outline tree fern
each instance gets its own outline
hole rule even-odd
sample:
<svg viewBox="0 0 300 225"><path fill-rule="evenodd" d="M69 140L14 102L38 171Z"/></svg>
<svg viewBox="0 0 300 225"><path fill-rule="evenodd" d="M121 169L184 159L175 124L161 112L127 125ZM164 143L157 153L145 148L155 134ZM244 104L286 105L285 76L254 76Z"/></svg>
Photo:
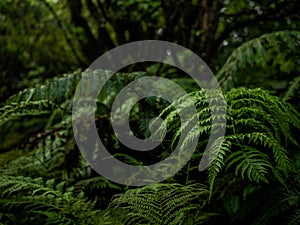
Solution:
<svg viewBox="0 0 300 225"><path fill-rule="evenodd" d="M208 191L203 185L196 184L185 186L178 184L154 184L141 188L129 190L125 194L116 195L112 200L111 207L124 207L131 211L127 218L127 224L185 224L184 221L187 213L195 207L191 203L192 200L197 198L198 200L202 198L202 204L205 204L208 195Z"/></svg>

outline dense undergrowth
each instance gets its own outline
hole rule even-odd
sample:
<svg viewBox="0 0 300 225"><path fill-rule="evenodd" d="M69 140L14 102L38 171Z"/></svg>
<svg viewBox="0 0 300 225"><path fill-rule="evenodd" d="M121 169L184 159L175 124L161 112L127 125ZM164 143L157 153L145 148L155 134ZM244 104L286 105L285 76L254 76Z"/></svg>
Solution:
<svg viewBox="0 0 300 225"><path fill-rule="evenodd" d="M265 35L245 43L234 51L217 74L222 86L227 106L226 120L227 124L216 124L227 127L225 137L213 141L210 146L210 150L215 156L207 170L199 172L199 163L205 149L212 126L209 104L203 90L192 89L186 78L176 78L177 82L190 89L189 95L197 108L200 130L191 129L183 146L200 134L196 151L192 158L182 170L164 182L139 188L135 188L114 183L94 172L82 157L74 139L72 127L72 100L78 82L82 75L81 71L55 78L45 83L24 90L10 97L0 111L1 142L0 169L0 224L221 224L300 224L300 174L299 134L300 128L299 99L299 76L294 76L299 70L299 32L282 31ZM99 136L111 153L120 160L135 165L154 163L165 158L174 150L173 146L177 141L182 129L178 115L175 109L158 98L149 98L137 104L131 114L131 123L136 136L145 137L149 135L149 121L156 115L163 117L169 133L155 152L146 152L141 155L126 148L114 135L110 122L110 111L114 98L122 88L132 81L147 75L146 71L135 73L118 73L106 84L97 101L96 123ZM83 71L97 81L106 76L107 71ZM279 52L286 55L284 59L272 56ZM259 79L248 80L249 74L256 74ZM186 102L177 100L183 107ZM148 119L141 123L140 118ZM216 110L222 112L222 106Z"/></svg>

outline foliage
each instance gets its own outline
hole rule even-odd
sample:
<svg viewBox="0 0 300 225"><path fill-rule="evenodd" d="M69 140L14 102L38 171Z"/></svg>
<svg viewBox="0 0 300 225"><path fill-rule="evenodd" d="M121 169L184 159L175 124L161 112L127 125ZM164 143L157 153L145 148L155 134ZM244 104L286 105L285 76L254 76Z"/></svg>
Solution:
<svg viewBox="0 0 300 225"><path fill-rule="evenodd" d="M280 183L285 190L289 190L289 184L285 180L292 170L290 156L287 152L287 146L299 146L291 130L300 128L299 113L289 104L261 89L255 89L237 88L225 93L225 99L227 103L226 125L227 131L224 139L216 139L210 147L210 151L217 157L212 159L208 172L209 192L204 185L158 184L141 188L128 190L125 194L118 194L112 199L111 206L119 210L124 207L131 212L126 217L122 216L118 219L114 218L115 223L135 224L140 223L164 224L171 222L175 224L186 224L196 222L200 224L210 221L212 217L219 217L220 211L207 211L209 198L213 201L218 196L223 197L224 193L220 188L219 183L228 176L234 175L233 184L238 184L243 180L250 182ZM105 208L107 204L98 201L107 201L111 198L91 197L98 194L98 190L111 196L123 190L121 187L110 182L101 177L91 177L91 172L86 164L78 154L72 135L70 124L70 99L82 74L75 73L54 80L46 84L25 90L10 98L7 105L2 108L1 124L3 126L20 118L33 119L46 114L51 116L40 134L27 143L27 149L24 154L8 163L2 171L3 179L3 192L2 199L5 210L12 203L12 210L19 207L25 207L32 211L32 207L40 207L44 209L35 216L46 212L46 222L58 219L69 220L69 209L62 208L60 212L52 213L52 209L44 208L43 202L33 200L28 200L28 189L40 195L41 189L46 193L52 193L48 185L43 190L41 182L36 186L36 181L29 178L22 177L12 178L17 175L36 177L42 176L48 180L55 178L64 182L68 186L75 185L75 192L85 191L89 198L98 200L93 203L98 207ZM218 92L210 91L208 96L204 91L197 91L189 94L197 108L200 125L200 138L197 150L191 162L193 164L201 158L203 146L207 143L207 136L212 128L208 101L218 101ZM134 74L117 74L116 80L112 79L106 87L105 91L113 86L118 89L100 95L98 100L102 107L109 107L115 94L128 82L142 76L143 72ZM161 115L168 126L174 146L182 130L178 121L177 113L171 105L164 110ZM187 183L193 183L198 180L197 175L192 174L193 168L189 167L191 171L183 172ZM213 116L220 117L224 112L224 105L216 105L213 112L219 112ZM183 144L188 144L188 140L193 140L195 129L191 129ZM20 186L19 192L13 192L10 185L5 187L6 183ZM262 222L266 216L271 222L274 217L267 212L260 217ZM98 118L103 121L106 111L101 110ZM186 103L183 98L179 102L179 108L184 108ZM11 211L5 212L2 218L11 218ZM89 75L104 75L103 70ZM134 155L126 158L131 163L134 159ZM174 181L182 181L182 177L178 176ZM220 120L219 126L224 126L224 120ZM237 212L235 207L227 212ZM92 214L101 212L90 209ZM295 211L292 218L297 218L297 211ZM23 195L27 196L25 201L21 201ZM44 216L38 216L38 219L44 220ZM283 192L279 187L277 192ZM167 143L167 150L171 146ZM8 196L15 196L11 200ZM193 215L200 215L197 219ZM126 156L119 153L115 155ZM284 198L277 201L285 201ZM59 190L53 189L55 193Z"/></svg>
<svg viewBox="0 0 300 225"><path fill-rule="evenodd" d="M125 207L130 212L126 219L126 224L185 224L186 215L192 210L201 204L203 206L207 199L208 191L204 186L197 184L186 186L175 184L154 184L142 188L129 190L123 194L116 195L112 200L111 207ZM189 202L195 199L197 199L198 204L193 205ZM203 215L202 220L207 219L204 212Z"/></svg>
<svg viewBox="0 0 300 225"><path fill-rule="evenodd" d="M284 177L290 172L290 161L285 146L290 143L298 145L297 141L291 132L292 127L300 129L299 113L288 103L281 102L279 98L271 95L266 91L259 89L250 89L240 88L233 89L225 94L225 98L227 103L227 111L226 115L227 125L226 136L217 138L210 144L209 149L211 157L208 179L211 193L216 176L221 173L224 168L230 169L234 165L236 175L240 174L243 179L247 178L251 181L259 182L260 181L268 182L270 173L284 185ZM212 124L213 117L225 117L223 104L214 106L214 112L219 112L211 116L208 101L214 101L218 102L218 93L210 93L207 98L204 91L200 91L189 94L198 110L199 124L199 130L191 128L184 140L193 140L196 133L200 133L199 151L208 143L205 138L212 128L212 126L223 126L226 124L221 120L216 124ZM169 105L161 114L169 130L173 134L172 143L176 142L184 128L179 122L179 117L174 116L178 112ZM179 100L178 108L184 108L183 105L187 102ZM180 147L184 149L189 142L185 141ZM156 132L159 133L163 126Z"/></svg>
<svg viewBox="0 0 300 225"><path fill-rule="evenodd" d="M42 82L47 78L66 72L73 71L77 68L85 68L99 56L108 50L128 42L149 39L159 39L177 43L190 49L201 56L215 71L219 69L228 55L237 46L250 39L270 32L284 30L299 30L298 1L294 0L285 1L257 0L250 1L246 0L239 1L235 0L226 1L212 0L175 1L167 0L162 1L136 0L126 1L114 0L110 1L94 0L43 0L39 1L29 0L8 0L0 2L1 40L0 60L1 62L0 71L1 84L0 89L0 99L3 101L17 91L29 86ZM137 70L146 70L145 66Z"/></svg>
<svg viewBox="0 0 300 225"><path fill-rule="evenodd" d="M12 223L17 222L20 224L38 224L42 223L49 224L88 224L95 223L108 224L108 215L101 215L99 210L93 210L94 203L86 201L82 192L76 196L72 193L72 188L66 188L64 183L55 184L55 180L48 180L45 185L42 178L33 179L22 177L1 176L0 188L1 192L1 217L12 219Z"/></svg>
<svg viewBox="0 0 300 225"><path fill-rule="evenodd" d="M261 88L270 88L277 89L288 84L283 82L287 80L286 75L292 76L289 74L299 72L299 53L297 50L299 47L300 31L280 31L272 33L266 34L244 43L233 51L217 75L224 87L231 88L237 86L241 86L245 85L250 86L256 86L260 85ZM247 75L251 73L251 77Z"/></svg>
<svg viewBox="0 0 300 225"><path fill-rule="evenodd" d="M63 29L58 29L57 23L48 8L46 8L42 1L31 1L9 0L0 2L0 28L1 32L0 43L1 43L0 58L1 63L0 70L1 85L0 92L1 102L17 91L27 86L43 81L47 78L52 77L57 74L74 70L80 65L73 52L71 46L67 43L65 37L71 33L66 34ZM55 11L64 21L67 15L63 12L64 7L60 2L56 4ZM71 44L76 46L76 43Z"/></svg>
<svg viewBox="0 0 300 225"><path fill-rule="evenodd" d="M39 1L8 0L0 2L0 62L0 224L203 224L286 225L299 224L300 212L299 170L300 160L298 135L300 127L299 82L299 4L297 0L282 1L228 0L159 1L137 0L124 1L82 0L43 0ZM80 69L85 68L96 58L108 50L125 43L145 39L159 39L176 43L187 47L203 58L217 75L222 87L226 106L216 90L199 90L183 72L166 65L147 62L128 66L112 76L98 96L95 122L99 136L112 155L122 161L132 165L149 165L165 159L172 153L183 131L188 131L180 148L184 151L193 140L198 143L192 158L183 169L164 182L139 188L125 187L96 174L84 159L75 142L72 127L72 102L76 88L88 94L96 89L96 84L105 80L111 72L102 70L95 71ZM159 98L147 98L137 103L130 112L130 126L134 135L140 138L148 137L150 133L149 125L152 118L160 116L169 130L162 143L157 149L147 152L138 152L128 148L118 140L111 126L110 111L116 96L126 85L147 75L162 76L176 82L189 93L172 105ZM191 98L197 109L197 114L191 116L185 123L181 123L178 112L190 106L187 97ZM199 171L199 162L205 156L204 149L208 147L209 170ZM209 137L213 130L217 133L222 128L226 128L225 136L209 141ZM194 117L199 118L199 127L190 127L190 123ZM161 171L183 160L178 157L169 165L164 165ZM88 82L77 88L79 80L89 77ZM161 135L162 127L155 135Z"/></svg>

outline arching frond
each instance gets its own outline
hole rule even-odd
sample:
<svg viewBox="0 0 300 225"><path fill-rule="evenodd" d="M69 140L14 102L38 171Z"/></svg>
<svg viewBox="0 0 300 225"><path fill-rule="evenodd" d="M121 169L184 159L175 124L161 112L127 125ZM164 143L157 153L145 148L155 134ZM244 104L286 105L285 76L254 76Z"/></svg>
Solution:
<svg viewBox="0 0 300 225"><path fill-rule="evenodd" d="M216 178L225 167L230 168L234 166L236 175L254 182L262 181L267 182L271 176L275 177L278 181L284 185L284 178L290 170L290 160L285 146L289 144L298 145L298 141L293 134L291 130L300 128L300 116L291 105L282 101L278 98L261 89L256 89L236 88L224 94L227 104L227 111L225 115L224 105L216 103L213 107L214 113L213 117L222 118L213 124L211 124L212 119L210 114L211 110L205 96L203 91L196 92L189 94L194 103L197 108L199 120L199 130L190 129L185 138L192 139L196 131L200 133L200 143L207 141L213 126L220 128L226 126L226 133L224 137L218 137L208 146L210 159L208 180L210 184L210 191L212 192L213 185ZM161 115L168 130L173 136L172 142L175 144L180 136L181 124L176 110L170 106L163 111ZM162 131L163 127L157 130L158 135ZM202 147L196 151L203 151ZM180 147L185 150L185 145ZM227 119L227 125L224 123Z"/></svg>
<svg viewBox="0 0 300 225"><path fill-rule="evenodd" d="M234 50L225 63L216 75L223 87L230 88L245 85L254 85L254 87L258 87L279 86L285 85L283 81L277 80L277 81L282 83L276 83L276 79L272 78L272 76L276 76L280 73L284 74L293 71L299 71L300 56L298 51L300 46L299 42L300 36L300 31L279 31L273 33L265 34L261 36L244 43L239 47ZM250 68L250 72L245 71ZM259 74L256 77L255 74Z"/></svg>

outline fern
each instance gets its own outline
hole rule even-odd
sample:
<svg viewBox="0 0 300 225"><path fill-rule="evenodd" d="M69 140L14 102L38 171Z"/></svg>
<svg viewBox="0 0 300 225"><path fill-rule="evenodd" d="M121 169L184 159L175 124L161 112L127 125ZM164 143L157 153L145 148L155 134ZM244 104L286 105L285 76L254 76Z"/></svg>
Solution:
<svg viewBox="0 0 300 225"><path fill-rule="evenodd" d="M299 71L298 63L300 59L298 50L299 48L300 31L279 31L273 33L265 34L246 42L234 50L225 63L216 75L223 87L228 88L236 87L235 85L240 86L244 84L249 85L253 85L267 88L271 87L277 89L282 86L286 86L283 79L282 80L275 78L281 74L289 74L293 71ZM250 68L250 72L246 70ZM285 81L286 77L284 77Z"/></svg>
<svg viewBox="0 0 300 225"><path fill-rule="evenodd" d="M291 83L290 81L290 86L288 90L285 94L283 98L284 101L285 99L285 101L292 97L293 96L295 91L299 88L300 78L300 76L296 77Z"/></svg>
<svg viewBox="0 0 300 225"><path fill-rule="evenodd" d="M12 96L7 100L7 104L11 103L16 104L20 102L24 102L28 103L36 101L44 100L60 106L69 112L70 112L75 91L78 87L78 91L83 92L87 96L94 91L97 91L98 84L102 82L107 79L108 75L110 75L110 71L98 70L93 71L87 70L83 72L77 71L71 74L67 74L62 77L47 81L45 84L39 85L33 88L28 88ZM146 74L142 72L137 72L135 73L117 73L113 75L111 79L109 79L105 85L105 87L99 96L98 101L110 107L114 98L119 91L128 83L136 79L143 77ZM82 80L81 86L78 86L80 80Z"/></svg>
<svg viewBox="0 0 300 225"><path fill-rule="evenodd" d="M287 91L285 93L282 99L285 101L286 101L290 99L294 96L296 91L299 89L300 83L300 76L297 76L297 77L293 79L290 83L290 86L289 86Z"/></svg>
<svg viewBox="0 0 300 225"><path fill-rule="evenodd" d="M44 125L46 128L50 128L61 120L69 120L66 118L62 118L67 116L71 117L71 110L73 98L76 90L78 87L78 91L84 92L86 97L92 92L96 91L97 85L106 79L110 72L108 71L99 70L93 71L87 70L82 73L78 71L71 74L66 74L65 76L51 80L42 85L38 85L33 88L28 88L14 95L7 100L7 105L0 109L1 114L0 121L0 128L4 123L8 123L16 118L22 119L31 116L34 120L37 116L46 115L51 119ZM98 105L97 116L109 116L108 112L112 105L114 99L120 90L128 83L145 75L144 73L140 72L134 73L116 73L111 79L107 81L97 100ZM80 80L82 80L81 86L77 87ZM57 111L61 111L60 115Z"/></svg>
<svg viewBox="0 0 300 225"><path fill-rule="evenodd" d="M20 212L24 220L24 216L27 216L28 223L30 223L30 215L34 214L34 215L39 217L41 223L50 224L101 224L108 224L108 215L102 215L100 211L93 209L95 203L88 202L82 193L76 196L73 195L72 188L66 188L64 183L55 184L54 180L48 180L45 185L41 178L35 179L21 177L1 176L0 181L1 202L0 207L1 211L7 214L13 214L17 216Z"/></svg>
<svg viewBox="0 0 300 225"><path fill-rule="evenodd" d="M6 123L10 121L31 116L34 117L42 116L46 116L52 113L52 112L55 107L52 103L46 100L42 100L38 101L26 102L12 103L4 106L4 107L0 109L0 115L1 113L0 120L0 126L2 126Z"/></svg>
<svg viewBox="0 0 300 225"><path fill-rule="evenodd" d="M16 223L21 216L22 222L30 224L33 217L38 223L53 224L106 224L112 221L117 224L201 224L218 214L206 213L207 201L211 198L215 184L219 184L224 172L235 181L247 180L251 183L270 183L276 181L288 188L290 187L286 179L291 170L290 147L300 147L294 133L300 129L300 117L298 112L289 104L261 89L250 89L240 88L234 89L224 94L227 105L220 99L218 91L211 90L191 92L189 95L197 109L197 114L191 116L182 124L177 113L183 112L190 104L185 97L176 102L176 110L172 104L161 112L160 117L164 118L164 125L154 134L160 138L166 125L168 132L167 137L172 139L164 142L162 148L166 147L162 155L172 152L177 144L182 133L188 134L181 143L180 149L188 149L192 142L198 142L197 149L192 160L200 160L207 143L209 151L209 161L208 176L209 190L204 186L196 184L185 186L178 184L156 184L141 188L130 190L123 194L116 195L112 200L109 209L103 212L94 209L106 204L112 194L120 192L121 187L101 177L91 177L91 170L80 155L73 137L71 122L71 111L72 99L79 80L83 77L80 71L35 87L27 89L13 96L8 100L7 105L0 109L0 127L14 129L11 125L17 121L50 118L43 122L43 129L33 135L20 147L24 148L22 156L7 162L0 178L0 219L8 223ZM300 35L296 32L287 33L292 40L285 39L286 32L266 35L240 48L235 59L233 55L221 72L226 75L224 79L232 77L247 66L252 66L256 63L271 63L267 59L261 62L259 57L252 64L249 58L242 56L244 51L264 58L267 52L276 50L266 49L272 39L277 37L276 48L289 42L294 43L294 39ZM129 82L144 76L144 73L123 74L119 73L106 83L97 100L98 108L96 121L97 127L108 127L105 122L109 116L109 110L117 93ZM287 212L291 212L286 224L297 224L299 220L299 192L294 191L279 196L270 212L266 210L258 219L258 224L267 224ZM140 126L140 130L135 132L142 136L149 135L148 122L138 123L141 112L148 120L166 104L153 98L133 107L131 121ZM134 165L143 165L138 158L125 154L110 129L100 133L113 151L121 148L123 152L115 152L114 156ZM95 84L108 75L106 71L85 71L85 76L92 76L91 80L82 84L78 89L92 91ZM196 167L190 163L188 169L185 181L186 185L197 181L207 174L194 173ZM163 175L166 169L181 163L183 154L168 165L162 165L161 171L151 176ZM216 134L226 126L226 133L224 138L217 136L213 141L208 143L208 139L213 130ZM293 95L298 85L296 78L295 83L285 95L284 100ZM46 184L40 179L16 177L18 175L37 177L41 176L48 180ZM91 195L96 200L90 203L81 191ZM190 127L194 118L199 118L199 127ZM74 183L75 190L66 187L66 183ZM109 219L110 215L115 215L120 212L120 218ZM57 184L50 178L54 177L63 183ZM183 181L175 176L171 178L174 182ZM109 191L108 196L99 196L98 193L105 193ZM295 46L291 45L287 51L291 52ZM144 104L150 105L147 109ZM285 207L279 208L283 203ZM3 128L2 133L6 135ZM211 102L214 106L210 107Z"/></svg>
<svg viewBox="0 0 300 225"><path fill-rule="evenodd" d="M271 95L266 91L259 89L253 89L237 88L225 93L225 97L227 104L227 110L226 117L227 121L225 138L217 137L209 146L210 163L209 170L208 179L210 186L210 192L212 193L214 182L218 175L223 171L224 167L230 168L234 166L236 175L254 182L258 182L262 181L267 182L271 179L271 176L275 177L279 182L285 185L284 179L292 167L285 146L290 145L299 145L291 130L293 128L300 130L300 116L290 104L283 102L277 97ZM200 133L199 151L202 151L201 146L207 143L209 135L212 129L209 104L206 99L203 90L189 94L197 108L199 119L199 130L192 129L187 134L186 140L193 139L195 131ZM173 136L172 142L176 143L179 137L178 130L182 129L179 118L171 105L163 111L160 116L165 119L164 123L168 128L168 130ZM214 116L221 119L214 124L215 128L219 129L225 126L224 119L224 106L221 104L214 106ZM157 132L158 135L162 130L164 125ZM180 147L185 148L184 143Z"/></svg>
<svg viewBox="0 0 300 225"><path fill-rule="evenodd" d="M193 199L200 198L204 198L202 204L205 204L205 199L207 199L208 191L204 186L195 184L187 186L185 186L178 184L154 184L141 188L129 190L126 193L114 196L111 202L110 206L115 208L122 207L131 211L126 219L126 224L184 224L184 220L188 212L194 208L190 203Z"/></svg>
<svg viewBox="0 0 300 225"><path fill-rule="evenodd" d="M69 99L71 100L74 94L74 92L81 77L81 71L77 71L72 74L67 74L60 78L54 78L53 80L49 80L46 84L40 85L35 86L37 87L32 88L28 88L10 97L7 102L8 103L28 102L42 100L46 100L50 101L59 105Z"/></svg>
<svg viewBox="0 0 300 225"><path fill-rule="evenodd" d="M290 225L296 225L300 223L300 210L298 210L300 209L296 210L294 214L293 213L292 218L291 221L287 224Z"/></svg>
<svg viewBox="0 0 300 225"><path fill-rule="evenodd" d="M42 176L48 178L55 177L59 179L65 179L71 176L80 176L82 170L86 170L79 155L79 151L74 150L75 141L73 135L71 119L71 109L73 97L78 84L79 80L83 79L82 85L79 87L79 91L85 91L87 95L94 90L98 83L107 78L109 72L100 70L94 71L87 70L82 73L79 71L49 81L44 84L31 88L26 89L14 95L7 101L7 105L0 109L1 114L0 119L0 125L2 136L3 146L7 148L11 148L19 147L21 143L23 148L30 149L31 153L11 163L8 167L6 173L10 174L30 176ZM145 75L141 72L135 73L116 73L106 84L97 101L98 105L97 116L97 120L104 120L109 117L109 110L113 102L114 98L123 87L129 82ZM27 132L32 124L23 127L24 131L20 132L18 124L15 122L26 120L26 122L35 121L40 117L45 119L42 121L38 121L40 129L34 133ZM15 136L19 133L25 136L20 142ZM74 164L73 169L71 168L61 174L61 169L64 170ZM77 155L76 158L68 159L69 155ZM113 133L107 133L106 135L112 139ZM135 113L139 114L140 110Z"/></svg>
<svg viewBox="0 0 300 225"><path fill-rule="evenodd" d="M257 150L248 146L241 146L241 151L233 152L226 160L228 161L227 166L227 168L231 166L236 163L239 165L235 167L236 174L236 176L239 172L244 180L245 176L246 172L248 177L250 181L254 181L258 182L261 180L267 182L268 182L265 178L265 174L269 173L268 172L268 169L272 167L269 161L269 160L268 156L260 151Z"/></svg>

